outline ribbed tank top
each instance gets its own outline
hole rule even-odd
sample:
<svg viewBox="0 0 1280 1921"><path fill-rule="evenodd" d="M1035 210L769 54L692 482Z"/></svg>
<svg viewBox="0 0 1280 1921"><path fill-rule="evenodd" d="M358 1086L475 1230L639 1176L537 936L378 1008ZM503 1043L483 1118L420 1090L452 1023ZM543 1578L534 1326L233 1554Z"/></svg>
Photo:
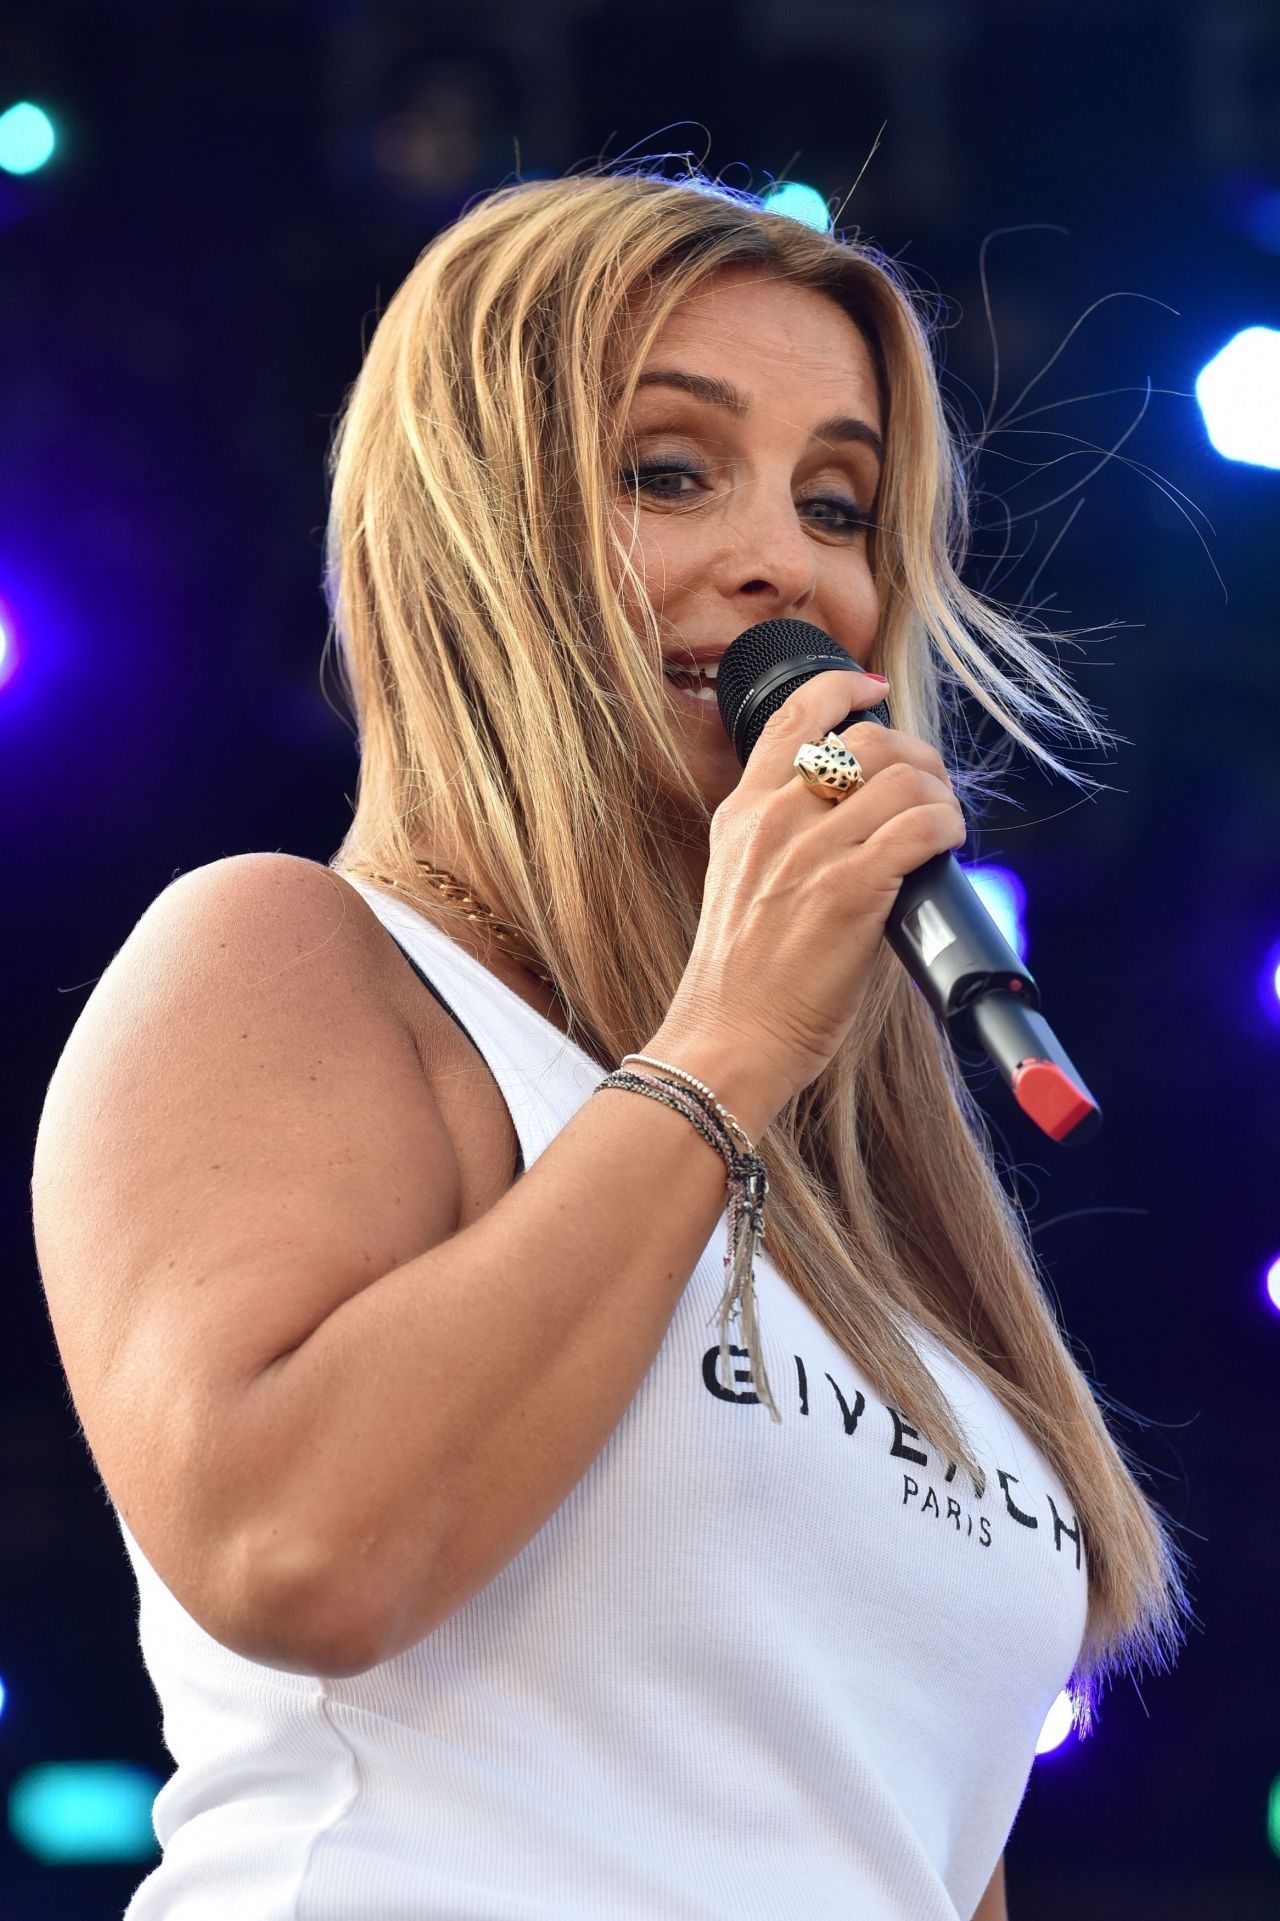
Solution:
<svg viewBox="0 0 1280 1921"><path fill-rule="evenodd" d="M715 1326L728 1221L722 1215L677 1306L661 1347L615 1431L570 1496L514 1559L449 1620L400 1655L350 1678L306 1677L249 1661L210 1638L164 1586L120 1520L140 1591L139 1637L176 1768L154 1804L162 1861L136 1891L125 1921L619 1921L951 1921L971 1916L1008 1838L1047 1711L1075 1665L1087 1613L1082 1531L1058 1477L987 1389L921 1332L921 1349L968 1432L987 1476L981 1492L886 1405L760 1251L755 1272L765 1363L783 1422L756 1401L744 1351L722 1375ZM533 1164L603 1078L603 1069L433 923L375 886L350 881L471 1036L508 1104L526 1167Z"/></svg>

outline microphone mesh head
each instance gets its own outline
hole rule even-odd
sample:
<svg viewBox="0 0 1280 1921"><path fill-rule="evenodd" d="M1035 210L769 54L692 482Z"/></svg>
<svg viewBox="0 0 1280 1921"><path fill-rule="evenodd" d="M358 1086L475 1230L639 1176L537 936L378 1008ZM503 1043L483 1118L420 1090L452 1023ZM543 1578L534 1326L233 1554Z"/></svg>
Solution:
<svg viewBox="0 0 1280 1921"><path fill-rule="evenodd" d="M773 619L749 628L730 644L721 661L716 684L717 700L724 725L744 766L767 720L805 679L827 670L826 663L842 667L857 666L851 655L821 628L793 619ZM764 696L751 703L747 698L754 684L770 670L791 659L796 662L795 672L786 676ZM881 718L877 711L858 718Z"/></svg>

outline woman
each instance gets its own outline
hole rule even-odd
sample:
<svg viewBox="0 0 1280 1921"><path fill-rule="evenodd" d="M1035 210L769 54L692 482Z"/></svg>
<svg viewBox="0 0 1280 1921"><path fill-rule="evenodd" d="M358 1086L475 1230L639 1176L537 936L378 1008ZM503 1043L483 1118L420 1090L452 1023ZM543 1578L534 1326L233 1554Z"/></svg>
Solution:
<svg viewBox="0 0 1280 1921"><path fill-rule="evenodd" d="M182 877L146 911L82 1013L48 1092L34 1180L39 1256L68 1379L140 1582L142 1640L178 1768L155 1807L164 1854L129 1917L857 1917L865 1921L1004 1916L1002 1853L1049 1703L1069 1683L1082 1725L1107 1674L1173 1654L1183 1609L1176 1551L1122 1458L1056 1325L948 1045L882 935L902 875L965 837L958 788L981 778L944 761L948 690L961 681L1023 744L1092 717L1024 634L959 584L963 496L922 324L885 260L700 182L615 175L500 192L428 247L379 323L335 447L330 599L362 737L353 827L329 869L279 854L234 857ZM894 726L845 729L860 779L836 806L796 771L797 751L887 692L869 673L821 672L788 699L741 768L698 675L746 628L778 615L808 620L886 680ZM755 1152L768 1170L762 1246L740 1205Z"/></svg>

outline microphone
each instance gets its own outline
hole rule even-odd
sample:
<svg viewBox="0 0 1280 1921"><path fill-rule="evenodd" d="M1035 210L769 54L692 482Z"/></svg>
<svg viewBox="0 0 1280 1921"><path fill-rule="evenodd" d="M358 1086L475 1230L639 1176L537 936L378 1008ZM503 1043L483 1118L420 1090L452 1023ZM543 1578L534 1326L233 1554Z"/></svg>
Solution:
<svg viewBox="0 0 1280 1921"><path fill-rule="evenodd" d="M936 1013L954 1035L967 1022L1024 1114L1056 1142L1087 1140L1101 1124L1100 1108L1039 1010L1041 996L1033 978L1014 953L950 850L928 859L905 878L886 924L885 936ZM769 718L797 686L815 674L839 667L859 671L846 650L819 628L797 620L775 619L753 626L733 641L722 658L716 685L718 706L727 732L743 766ZM832 731L838 734L862 719L890 725L889 709L882 703L866 712L851 711Z"/></svg>

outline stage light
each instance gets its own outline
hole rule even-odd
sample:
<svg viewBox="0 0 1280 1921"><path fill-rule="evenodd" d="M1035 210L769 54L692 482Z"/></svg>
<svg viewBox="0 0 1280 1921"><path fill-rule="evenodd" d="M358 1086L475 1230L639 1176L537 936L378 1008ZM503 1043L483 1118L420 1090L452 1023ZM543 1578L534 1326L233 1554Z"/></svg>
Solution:
<svg viewBox="0 0 1280 1921"><path fill-rule="evenodd" d="M56 146L56 136L52 121L42 109L30 101L21 101L0 115L0 168L12 174L23 175L36 171L49 160Z"/></svg>
<svg viewBox="0 0 1280 1921"><path fill-rule="evenodd" d="M761 197L763 209L768 212L785 216L822 232L831 232L832 218L825 199L816 188L800 182L782 182L768 189Z"/></svg>
<svg viewBox="0 0 1280 1921"><path fill-rule="evenodd" d="M1203 369L1195 381L1195 392L1212 446L1227 459L1280 469L1280 330L1255 325L1236 334Z"/></svg>
<svg viewBox="0 0 1280 1921"><path fill-rule="evenodd" d="M1257 982L1258 996L1264 1016L1274 1023L1280 1024L1280 942L1275 942L1266 955Z"/></svg>
<svg viewBox="0 0 1280 1921"><path fill-rule="evenodd" d="M1051 1752L1059 1748L1071 1733L1074 1723L1073 1711L1069 1697L1064 1690L1058 1695L1050 1708L1037 1741L1035 1752L1037 1756Z"/></svg>
<svg viewBox="0 0 1280 1921"><path fill-rule="evenodd" d="M1280 1255L1268 1267L1265 1279L1265 1291L1270 1304L1276 1311L1280 1313Z"/></svg>
<svg viewBox="0 0 1280 1921"><path fill-rule="evenodd" d="M1025 888L1017 875L1011 870L995 864L982 864L964 869L968 879L1012 949L1025 965L1027 949L1024 916L1026 900Z"/></svg>
<svg viewBox="0 0 1280 1921"><path fill-rule="evenodd" d="M2 1679L0 1679L0 1718L3 1714L6 1700L6 1690Z"/></svg>
<svg viewBox="0 0 1280 1921"><path fill-rule="evenodd" d="M1271 1850L1276 1856L1280 1858L1280 1775L1272 1781L1269 1792L1268 1813L1268 1838Z"/></svg>
<svg viewBox="0 0 1280 1921"><path fill-rule="evenodd" d="M0 694L17 671L17 632L10 609L0 600Z"/></svg>
<svg viewBox="0 0 1280 1921"><path fill-rule="evenodd" d="M161 1783L151 1771L131 1764L102 1762L63 1762L39 1764L18 1776L9 1794L9 1825L14 1838L30 1855L48 1865L137 1861L148 1859L159 1851L152 1823L152 1807Z"/></svg>

